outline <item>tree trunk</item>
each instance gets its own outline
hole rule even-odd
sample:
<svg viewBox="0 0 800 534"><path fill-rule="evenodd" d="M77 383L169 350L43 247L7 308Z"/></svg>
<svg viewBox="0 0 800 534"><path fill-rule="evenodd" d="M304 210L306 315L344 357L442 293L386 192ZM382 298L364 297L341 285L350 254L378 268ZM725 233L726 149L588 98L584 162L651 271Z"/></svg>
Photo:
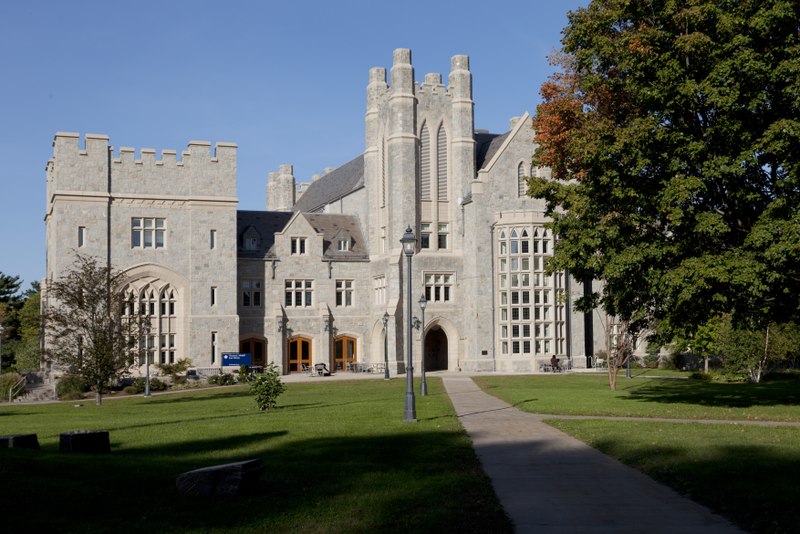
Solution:
<svg viewBox="0 0 800 534"><path fill-rule="evenodd" d="M101 406L102 404L102 389L98 386L97 385L96 390L95 402L97 406Z"/></svg>
<svg viewBox="0 0 800 534"><path fill-rule="evenodd" d="M704 354L704 373L707 374L708 374L709 370L709 358L707 354Z"/></svg>
<svg viewBox="0 0 800 534"><path fill-rule="evenodd" d="M617 365L616 359L615 358L612 365L612 358L609 358L608 366L609 384L611 391L616 391L616 384L618 372L619 369Z"/></svg>

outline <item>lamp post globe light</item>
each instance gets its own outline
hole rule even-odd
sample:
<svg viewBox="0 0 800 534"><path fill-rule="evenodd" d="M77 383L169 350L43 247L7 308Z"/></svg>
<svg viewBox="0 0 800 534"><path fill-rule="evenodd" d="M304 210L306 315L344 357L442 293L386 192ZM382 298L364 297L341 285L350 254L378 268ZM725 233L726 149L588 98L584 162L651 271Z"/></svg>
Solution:
<svg viewBox="0 0 800 534"><path fill-rule="evenodd" d="M410 226L408 226L401 240L404 253L407 259L407 276L408 280L407 295L407 341L406 345L407 353L407 365L406 370L407 380L405 400L404 422L416 422L416 417L415 400L413 386L412 336L412 305L411 301L412 285L412 277L411 273L412 259L416 246L416 238L412 231Z"/></svg>
<svg viewBox="0 0 800 534"><path fill-rule="evenodd" d="M418 301L421 311L421 325L420 329L421 333L421 396L427 396L427 388L425 370L426 365L425 362L425 310L427 303L426 295L422 295Z"/></svg>
<svg viewBox="0 0 800 534"><path fill-rule="evenodd" d="M388 312L385 312L382 318L384 329L384 379L389 381L390 377L389 375L388 358L388 325L389 317Z"/></svg>

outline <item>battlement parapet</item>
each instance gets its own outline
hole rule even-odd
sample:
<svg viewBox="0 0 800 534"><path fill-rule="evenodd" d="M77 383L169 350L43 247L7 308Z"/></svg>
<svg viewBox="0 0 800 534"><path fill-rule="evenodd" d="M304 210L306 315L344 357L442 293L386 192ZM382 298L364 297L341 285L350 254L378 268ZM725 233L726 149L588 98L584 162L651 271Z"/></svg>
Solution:
<svg viewBox="0 0 800 534"><path fill-rule="evenodd" d="M135 148L122 146L116 157L107 135L97 134L87 134L82 148L80 134L73 132L57 132L53 144L53 157L48 166L52 171L54 190L79 191L98 191L122 194L206 195L236 197L236 165L237 147L235 143L221 142L215 143L213 153L210 141L189 141L187 150L182 151L180 162L175 150L163 149L158 160L155 148L141 148L137 160Z"/></svg>

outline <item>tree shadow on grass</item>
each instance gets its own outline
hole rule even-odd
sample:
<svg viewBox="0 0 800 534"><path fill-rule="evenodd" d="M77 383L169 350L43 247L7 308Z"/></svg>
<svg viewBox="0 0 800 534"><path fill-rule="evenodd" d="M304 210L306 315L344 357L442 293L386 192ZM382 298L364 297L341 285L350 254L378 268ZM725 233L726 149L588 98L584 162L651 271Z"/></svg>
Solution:
<svg viewBox="0 0 800 534"><path fill-rule="evenodd" d="M603 440L592 444L598 449L642 471L693 500L730 519L748 532L769 534L797 532L800 521L800 509L796 505L796 482L800 476L800 452L784 453L759 446L714 444L712 453L700 456L693 450L648 445L636 448L615 440Z"/></svg>
<svg viewBox="0 0 800 534"><path fill-rule="evenodd" d="M357 532L392 531L511 532L511 528L482 473L467 439L461 433L429 432L294 440L284 432L254 432L219 439L197 440L148 447L122 448L106 455L84 456L41 451L10 451L0 466L0 476L5 482L0 489L0 499L13 514L6 514L4 529L24 528L28 531L92 532L191 531L257 531L338 531ZM175 476L187 470L249 458L260 458L266 466L255 494L233 499L184 497L175 491Z"/></svg>
<svg viewBox="0 0 800 534"><path fill-rule="evenodd" d="M659 381L645 384L637 388L629 390L628 400L664 403L674 403L736 408L744 408L756 406L800 405L800 383L792 381L769 382L756 384L752 383L716 383L697 380L684 380L682 381Z"/></svg>

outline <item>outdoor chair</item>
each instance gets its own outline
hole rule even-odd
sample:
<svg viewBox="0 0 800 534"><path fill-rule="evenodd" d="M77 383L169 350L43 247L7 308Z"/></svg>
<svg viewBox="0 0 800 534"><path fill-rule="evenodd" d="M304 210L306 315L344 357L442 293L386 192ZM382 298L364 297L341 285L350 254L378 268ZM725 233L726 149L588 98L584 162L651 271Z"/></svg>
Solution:
<svg viewBox="0 0 800 534"><path fill-rule="evenodd" d="M325 363L319 363L314 365L314 369L317 375L320 376L330 376L331 372L327 369L327 367Z"/></svg>

